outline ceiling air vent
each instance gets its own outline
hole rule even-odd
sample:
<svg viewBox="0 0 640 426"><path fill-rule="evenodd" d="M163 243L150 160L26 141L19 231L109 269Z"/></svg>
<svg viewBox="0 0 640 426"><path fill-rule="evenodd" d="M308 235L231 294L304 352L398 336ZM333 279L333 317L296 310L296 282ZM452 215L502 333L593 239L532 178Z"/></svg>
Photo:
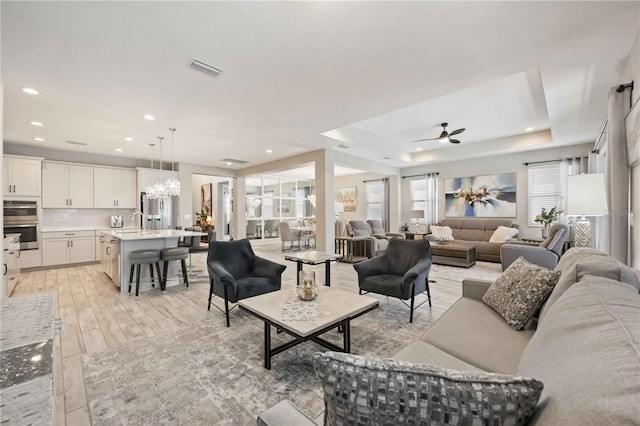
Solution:
<svg viewBox="0 0 640 426"><path fill-rule="evenodd" d="M227 158L225 159L220 160L227 163L241 164L245 164L249 162L244 160L232 159Z"/></svg>
<svg viewBox="0 0 640 426"><path fill-rule="evenodd" d="M75 141L69 140L64 141L69 144L75 145L86 146L88 145L88 143Z"/></svg>
<svg viewBox="0 0 640 426"><path fill-rule="evenodd" d="M205 73L210 75L214 77L218 77L222 72L222 70L221 70L209 65L194 59L190 65L191 68Z"/></svg>

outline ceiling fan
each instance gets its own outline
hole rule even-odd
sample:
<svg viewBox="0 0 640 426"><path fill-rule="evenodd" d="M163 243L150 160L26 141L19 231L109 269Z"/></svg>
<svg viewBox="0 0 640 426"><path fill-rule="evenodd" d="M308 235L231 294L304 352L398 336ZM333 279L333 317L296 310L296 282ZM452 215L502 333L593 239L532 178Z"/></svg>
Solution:
<svg viewBox="0 0 640 426"><path fill-rule="evenodd" d="M423 139L412 141L417 142L433 140L438 140L443 143L449 142L455 144L459 144L461 140L453 139L450 137L459 134L465 131L465 128L456 129L449 134L446 130L447 125L448 127L448 123L442 123L443 130L439 136L440 137L434 138Z"/></svg>

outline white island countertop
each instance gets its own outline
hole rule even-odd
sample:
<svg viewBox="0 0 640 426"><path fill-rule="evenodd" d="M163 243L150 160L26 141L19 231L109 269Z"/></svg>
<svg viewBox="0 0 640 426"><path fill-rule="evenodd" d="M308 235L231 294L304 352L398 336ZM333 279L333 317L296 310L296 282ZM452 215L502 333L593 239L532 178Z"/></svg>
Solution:
<svg viewBox="0 0 640 426"><path fill-rule="evenodd" d="M137 240L154 239L178 238L182 237L203 236L207 235L206 233L202 232L178 230L172 230L168 229L160 230L121 229L115 230L103 231L103 234L109 236L125 241Z"/></svg>

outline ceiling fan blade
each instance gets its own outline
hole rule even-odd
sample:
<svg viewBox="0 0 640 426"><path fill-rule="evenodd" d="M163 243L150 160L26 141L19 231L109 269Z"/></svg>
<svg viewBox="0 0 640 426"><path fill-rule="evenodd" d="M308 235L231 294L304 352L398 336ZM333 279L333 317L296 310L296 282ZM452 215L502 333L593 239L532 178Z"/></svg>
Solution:
<svg viewBox="0 0 640 426"><path fill-rule="evenodd" d="M460 142L460 140L454 139L449 139L449 142L455 144L459 144Z"/></svg>
<svg viewBox="0 0 640 426"><path fill-rule="evenodd" d="M459 134L465 131L465 128L461 128L456 130L455 130L450 133L449 135L452 136L458 134Z"/></svg>
<svg viewBox="0 0 640 426"><path fill-rule="evenodd" d="M431 138L427 139L423 139L411 141L414 142L420 142L425 141L436 140L440 138Z"/></svg>

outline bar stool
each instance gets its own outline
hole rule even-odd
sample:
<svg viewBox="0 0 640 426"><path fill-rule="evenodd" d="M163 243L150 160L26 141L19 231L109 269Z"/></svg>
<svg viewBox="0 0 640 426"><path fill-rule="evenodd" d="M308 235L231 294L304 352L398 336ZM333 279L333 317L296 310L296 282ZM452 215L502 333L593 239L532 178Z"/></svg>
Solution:
<svg viewBox="0 0 640 426"><path fill-rule="evenodd" d="M128 255L128 259L131 266L128 293L131 294L131 288L133 280L134 269L137 264L136 275L136 298L138 297L140 280L140 267L144 264L149 264L152 286L155 287L155 280L153 269L153 265L155 264L156 269L161 288L163 291L162 274L161 276L159 261L160 263L161 254L160 250L154 249L145 249L143 250L139 250L131 251Z"/></svg>
<svg viewBox="0 0 640 426"><path fill-rule="evenodd" d="M188 291L189 286L187 269L185 260L189 257L189 249L186 247L173 247L171 248L166 248L161 250L161 258L163 262L163 290L166 289L166 285L168 273L168 266L170 261L180 261L181 265L182 272L182 276Z"/></svg>

